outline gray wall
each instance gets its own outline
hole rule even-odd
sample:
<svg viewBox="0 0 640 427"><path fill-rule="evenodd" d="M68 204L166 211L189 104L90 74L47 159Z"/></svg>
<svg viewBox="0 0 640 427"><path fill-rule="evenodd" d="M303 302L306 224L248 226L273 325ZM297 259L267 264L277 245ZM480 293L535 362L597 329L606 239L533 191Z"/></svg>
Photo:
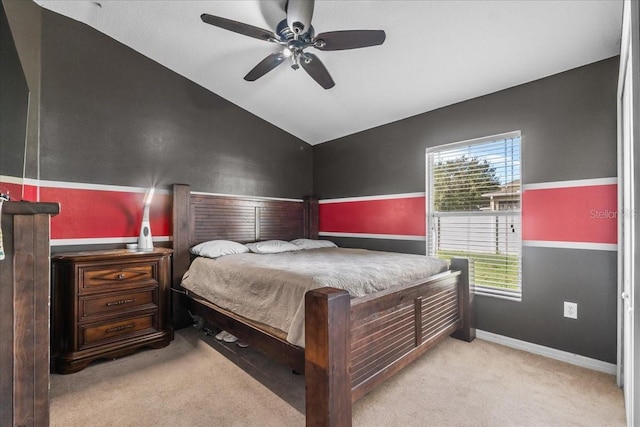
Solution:
<svg viewBox="0 0 640 427"><path fill-rule="evenodd" d="M40 10L42 25L40 127L40 179L48 180L145 187L152 185L160 187L178 182L190 184L194 190L238 194L300 198L312 192L312 150L306 143L247 112L86 25L46 10Z"/></svg>
<svg viewBox="0 0 640 427"><path fill-rule="evenodd" d="M7 175L21 177L23 172L23 155L25 144L27 116L27 110L29 90L20 62L3 6L0 2L0 65L0 91L1 95L0 100L0 175ZM0 192L6 193L6 189L0 187Z"/></svg>
<svg viewBox="0 0 640 427"><path fill-rule="evenodd" d="M21 128L19 137L6 142L2 139L3 160L7 158L0 173L20 178L24 171L25 178L38 179L39 132L41 51L41 8L32 1L16 0L2 0L3 9L2 28L3 38L12 37L17 55L12 54L2 60L2 72L4 80L5 67L9 69L21 68L28 88L29 106L26 127L22 118L26 111L22 105L18 106L12 92L19 86L7 90L3 87L0 93L2 102L11 102L19 117L19 123L13 123L11 117L3 116L0 120L3 126L15 126ZM18 100L25 100L24 95L20 95ZM21 195L12 194L15 199Z"/></svg>
<svg viewBox="0 0 640 427"><path fill-rule="evenodd" d="M618 61L616 57L506 90L450 106L322 144L314 147L314 191L321 199L425 191L425 148L517 130L522 132L523 184L616 176L616 98ZM523 251L523 298L521 303L481 296L477 297L477 327L483 330L559 349L612 363L616 362L616 252L525 247ZM420 242L339 238L333 240L342 245L425 254L425 244ZM578 302L580 317L576 320L563 318L563 301Z"/></svg>

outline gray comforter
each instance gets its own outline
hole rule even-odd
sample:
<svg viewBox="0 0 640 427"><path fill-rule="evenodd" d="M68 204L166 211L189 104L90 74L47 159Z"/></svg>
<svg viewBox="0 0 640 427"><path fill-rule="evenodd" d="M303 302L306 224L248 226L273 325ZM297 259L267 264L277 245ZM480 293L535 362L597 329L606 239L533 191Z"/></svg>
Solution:
<svg viewBox="0 0 640 427"><path fill-rule="evenodd" d="M321 287L333 287L346 290L355 298L394 286L409 284L447 270L448 266L446 261L425 256L342 248L323 248L275 254L244 254L230 255L215 259L199 257L194 260L182 281L183 287L219 306L252 320L269 325L286 333L288 341L304 348L304 296L307 291Z"/></svg>

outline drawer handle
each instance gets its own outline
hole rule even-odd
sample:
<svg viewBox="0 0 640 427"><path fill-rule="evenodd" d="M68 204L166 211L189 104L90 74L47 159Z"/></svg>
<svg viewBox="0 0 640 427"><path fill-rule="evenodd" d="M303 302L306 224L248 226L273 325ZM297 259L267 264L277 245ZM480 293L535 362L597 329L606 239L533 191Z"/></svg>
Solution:
<svg viewBox="0 0 640 427"><path fill-rule="evenodd" d="M127 329L133 328L136 325L132 324L126 324L128 325L123 325L107 329L106 332L109 333L120 331Z"/></svg>
<svg viewBox="0 0 640 427"><path fill-rule="evenodd" d="M117 278L118 280L122 280L125 279L125 274L123 273L119 273L121 274L118 274Z"/></svg>
<svg viewBox="0 0 640 427"><path fill-rule="evenodd" d="M136 299L123 299L125 300L120 300L108 302L105 304L108 306L113 306L131 303L136 301Z"/></svg>

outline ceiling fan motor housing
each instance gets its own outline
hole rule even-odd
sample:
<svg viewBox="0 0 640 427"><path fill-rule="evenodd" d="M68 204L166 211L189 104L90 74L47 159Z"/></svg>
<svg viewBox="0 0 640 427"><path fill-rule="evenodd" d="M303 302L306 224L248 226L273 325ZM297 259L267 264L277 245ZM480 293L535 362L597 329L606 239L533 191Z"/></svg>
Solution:
<svg viewBox="0 0 640 427"><path fill-rule="evenodd" d="M281 40L286 41L296 40L297 39L303 42L310 44L314 36L314 31L313 26L309 26L308 30L303 33L296 33L288 24L286 18L277 25L276 29L276 33L280 36Z"/></svg>
<svg viewBox="0 0 640 427"><path fill-rule="evenodd" d="M292 32L297 36L307 33L310 28L314 9L314 1L306 0L288 0L286 4L285 9L287 16L286 20Z"/></svg>

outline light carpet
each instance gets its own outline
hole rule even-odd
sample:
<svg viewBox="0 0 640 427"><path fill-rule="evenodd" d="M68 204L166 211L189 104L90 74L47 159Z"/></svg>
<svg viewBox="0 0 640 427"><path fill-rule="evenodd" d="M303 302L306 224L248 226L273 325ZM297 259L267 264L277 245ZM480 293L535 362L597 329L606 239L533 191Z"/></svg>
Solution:
<svg viewBox="0 0 640 427"><path fill-rule="evenodd" d="M50 384L51 426L75 427L112 426L304 426L304 379L252 349L220 342L192 328L176 331L175 340L167 347L157 350L142 350L132 355L111 361L94 363L82 371L69 375L52 374ZM448 338L418 360L356 403L353 409L353 426L625 426L623 394L612 376L477 339L470 343Z"/></svg>

